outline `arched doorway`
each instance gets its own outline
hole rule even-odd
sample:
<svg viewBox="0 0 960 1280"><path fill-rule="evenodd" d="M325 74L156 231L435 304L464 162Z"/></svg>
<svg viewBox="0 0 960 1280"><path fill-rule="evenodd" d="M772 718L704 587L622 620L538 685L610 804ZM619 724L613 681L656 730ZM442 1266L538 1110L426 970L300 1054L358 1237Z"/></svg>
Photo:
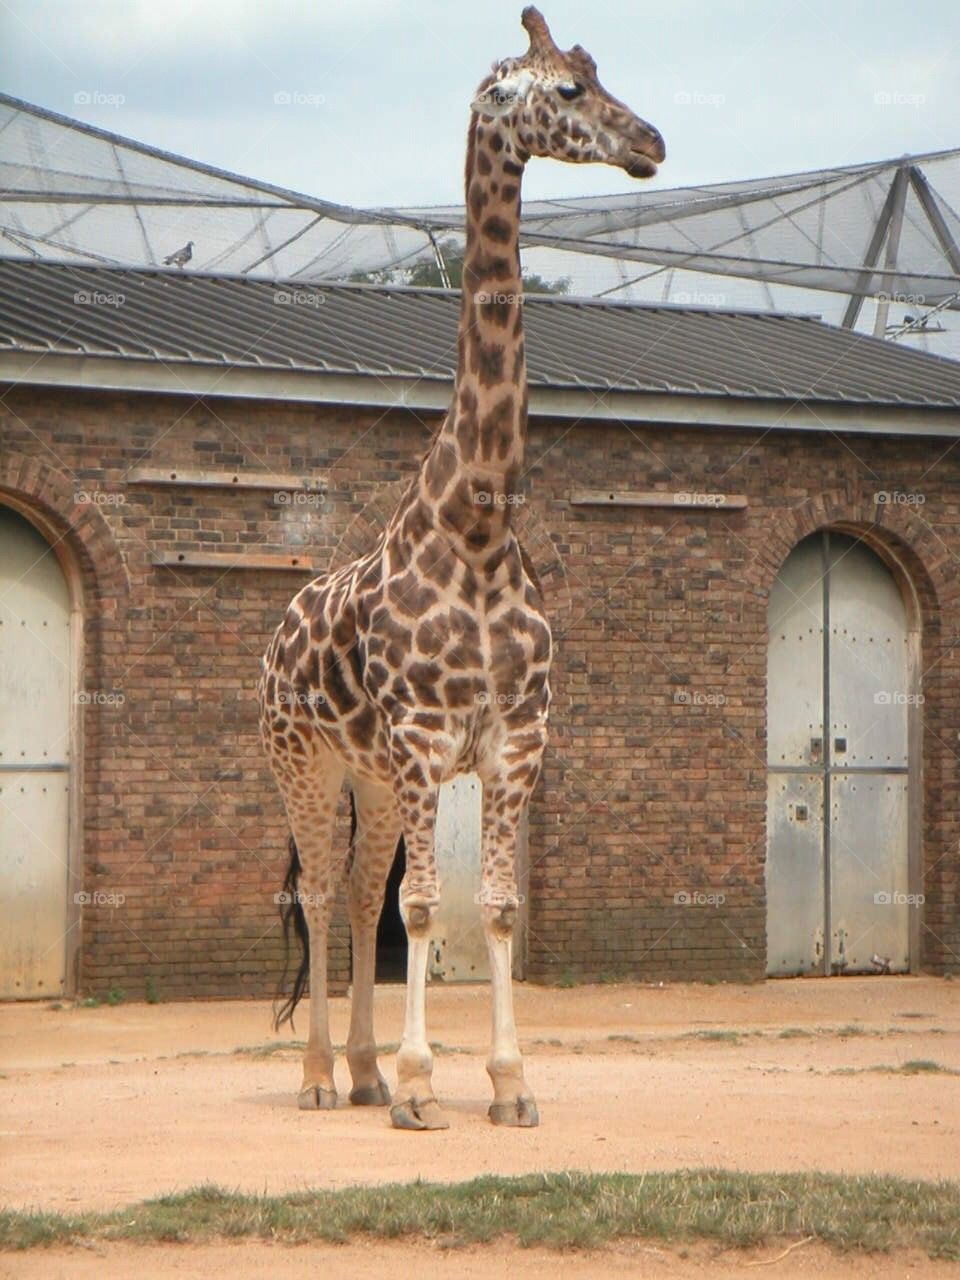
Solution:
<svg viewBox="0 0 960 1280"><path fill-rule="evenodd" d="M74 656L72 639L70 590L55 553L35 527L10 507L0 505L0 998L34 998L62 994L67 984L68 935L76 913L70 888L70 786Z"/></svg>
<svg viewBox="0 0 960 1280"><path fill-rule="evenodd" d="M911 722L919 703L908 613L900 587L884 561L861 540L842 532L820 531L801 542L783 564L772 590L768 609L767 820L767 974L902 972L911 968L911 939L916 937L915 915L923 901L911 881Z"/></svg>

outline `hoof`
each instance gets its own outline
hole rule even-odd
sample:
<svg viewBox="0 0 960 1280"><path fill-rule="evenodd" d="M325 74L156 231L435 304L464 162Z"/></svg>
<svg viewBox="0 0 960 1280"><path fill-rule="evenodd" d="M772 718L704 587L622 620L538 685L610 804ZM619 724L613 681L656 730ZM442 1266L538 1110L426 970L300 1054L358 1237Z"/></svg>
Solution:
<svg viewBox="0 0 960 1280"><path fill-rule="evenodd" d="M321 1110L334 1109L337 1104L337 1092L333 1089L328 1090L320 1086L308 1086L300 1091L298 1095L298 1107L302 1110Z"/></svg>
<svg viewBox="0 0 960 1280"><path fill-rule="evenodd" d="M391 1098L390 1091L386 1081L381 1076L376 1084L354 1087L349 1096L349 1100L352 1105L359 1106L385 1106L390 1104Z"/></svg>
<svg viewBox="0 0 960 1280"><path fill-rule="evenodd" d="M517 1127L536 1127L539 1123L539 1117L537 1107L533 1098L527 1097L520 1097L514 1102L501 1103L495 1102L491 1104L488 1113L490 1119L493 1124Z"/></svg>
<svg viewBox="0 0 960 1280"><path fill-rule="evenodd" d="M435 1099L430 1098L422 1101L412 1099L392 1105L390 1114L393 1127L408 1130L449 1129L449 1124Z"/></svg>

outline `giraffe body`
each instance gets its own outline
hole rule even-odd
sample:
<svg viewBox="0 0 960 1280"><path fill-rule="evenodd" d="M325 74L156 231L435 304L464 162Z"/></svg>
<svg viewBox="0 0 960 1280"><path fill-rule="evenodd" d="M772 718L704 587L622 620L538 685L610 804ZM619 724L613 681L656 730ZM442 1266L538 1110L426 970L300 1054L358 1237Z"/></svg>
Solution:
<svg viewBox="0 0 960 1280"><path fill-rule="evenodd" d="M377 546L355 563L306 585L294 598L264 657L259 686L261 734L285 803L296 844L296 888L310 937L311 1012L300 1104L313 1109L337 1103L326 1008L326 937L330 912L345 861L331 850L337 798L347 777L355 800L356 830L349 858L348 897L353 949L353 1000L347 1048L355 1104L385 1104L391 1099L377 1064L372 1015L376 926L399 834L407 847L400 906L408 937L407 1004L391 1116L396 1128L446 1128L431 1086L432 1058L425 1030L425 983L431 920L440 902L433 839L439 788L458 773L477 771L483 783L480 904L490 959L493 994L493 1044L488 1066L495 1092L489 1115L497 1123L534 1126L538 1112L523 1075L512 1010L511 950L518 905L514 850L519 822L537 780L547 737L551 636L536 575L511 526L512 509L520 502L527 400L518 240L521 178L531 154L617 164L640 177L655 171L664 149L658 134L601 89L592 60L580 47L561 54L535 9L522 16L532 42L527 56L502 62L478 89L470 121L466 166L466 237L454 403Z"/></svg>

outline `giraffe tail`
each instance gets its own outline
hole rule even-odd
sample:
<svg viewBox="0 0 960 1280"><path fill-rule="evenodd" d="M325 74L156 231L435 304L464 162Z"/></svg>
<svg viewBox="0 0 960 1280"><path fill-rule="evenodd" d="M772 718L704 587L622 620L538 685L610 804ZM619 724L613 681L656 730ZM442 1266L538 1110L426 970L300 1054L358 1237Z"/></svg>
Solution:
<svg viewBox="0 0 960 1280"><path fill-rule="evenodd" d="M281 916L284 938L284 966L280 984L281 996L286 985L289 967L291 926L298 940L301 956L300 964L294 980L292 992L275 1016L274 1027L277 1031L283 1023L289 1021L293 1027L293 1014L306 988L309 972L309 932L298 890L300 872L302 868L295 839L291 834L289 842L290 857L283 885Z"/></svg>

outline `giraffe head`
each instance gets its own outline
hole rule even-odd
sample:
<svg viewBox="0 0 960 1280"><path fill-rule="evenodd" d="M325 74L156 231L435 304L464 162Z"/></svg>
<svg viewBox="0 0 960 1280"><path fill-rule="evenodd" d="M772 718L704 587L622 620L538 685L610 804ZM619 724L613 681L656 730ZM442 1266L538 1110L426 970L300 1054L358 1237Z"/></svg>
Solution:
<svg viewBox="0 0 960 1280"><path fill-rule="evenodd" d="M665 157L665 144L657 129L636 115L601 86L593 58L579 44L565 52L556 47L542 14L530 5L522 12L522 22L531 42L525 55L495 64L492 74L481 84L471 107L482 118L499 120L501 132L511 138L519 155L550 157L573 163L605 163L619 167L635 178L652 177Z"/></svg>

